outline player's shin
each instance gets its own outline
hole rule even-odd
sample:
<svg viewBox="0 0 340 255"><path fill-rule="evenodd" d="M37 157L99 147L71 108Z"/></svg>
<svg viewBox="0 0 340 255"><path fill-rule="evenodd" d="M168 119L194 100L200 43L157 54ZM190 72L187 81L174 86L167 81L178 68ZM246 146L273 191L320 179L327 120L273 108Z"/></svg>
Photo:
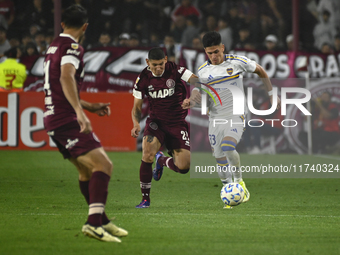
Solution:
<svg viewBox="0 0 340 255"><path fill-rule="evenodd" d="M110 178L110 176L105 173L100 171L97 171L92 174L89 184L89 210L88 223L93 226L102 226L103 222L102 220L102 216L104 212L106 202L108 193L108 185Z"/></svg>
<svg viewBox="0 0 340 255"><path fill-rule="evenodd" d="M234 177L234 182L240 183L241 181L242 183L242 173L240 170L240 157L237 151L236 150L236 145L234 142L230 141L223 141L221 145L222 150L226 153L227 158L230 164L230 168L232 173Z"/></svg>
<svg viewBox="0 0 340 255"><path fill-rule="evenodd" d="M250 195L250 194L242 178L242 173L240 167L240 157L237 151L236 150L236 144L231 141L223 141L221 146L223 151L227 154L226 155L231 167L231 171L234 177L234 182L239 183L242 187L244 191L245 195L243 201L244 202L245 202L249 201Z"/></svg>
<svg viewBox="0 0 340 255"><path fill-rule="evenodd" d="M81 192L83 195L88 205L89 203L89 181L80 181L79 179L79 185Z"/></svg>
<svg viewBox="0 0 340 255"><path fill-rule="evenodd" d="M152 163L149 163L142 161L140 168L140 185L143 198L143 200L148 200L146 201L150 202L150 194L152 175Z"/></svg>
<svg viewBox="0 0 340 255"><path fill-rule="evenodd" d="M89 191L89 181L80 181L79 179L79 185L81 192L83 195L87 203L88 205L89 203L89 196L90 198ZM107 216L105 212L105 210L102 215L102 223L103 225L109 223L110 221Z"/></svg>
<svg viewBox="0 0 340 255"><path fill-rule="evenodd" d="M217 160L218 169L217 173L218 171L219 178L220 178L223 185L225 185L232 182L232 174L230 170L228 160Z"/></svg>
<svg viewBox="0 0 340 255"><path fill-rule="evenodd" d="M181 170L175 165L174 160L172 157L169 157L163 156L159 158L158 161L157 161L160 166L165 166L174 171L177 172L181 173Z"/></svg>
<svg viewBox="0 0 340 255"><path fill-rule="evenodd" d="M232 173L234 177L234 182L239 183L243 181L242 177L242 173L240 169L240 157L237 151L235 149L234 151L230 151L227 153L227 157L229 161L231 166L230 167Z"/></svg>

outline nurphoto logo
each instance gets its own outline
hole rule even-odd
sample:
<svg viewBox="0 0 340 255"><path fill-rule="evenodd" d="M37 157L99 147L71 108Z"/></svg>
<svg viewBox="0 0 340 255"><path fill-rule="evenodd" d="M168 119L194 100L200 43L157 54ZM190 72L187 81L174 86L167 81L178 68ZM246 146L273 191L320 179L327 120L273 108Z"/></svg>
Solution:
<svg viewBox="0 0 340 255"><path fill-rule="evenodd" d="M207 93L202 93L201 115L207 115L207 94L211 97L215 105L219 104L215 99L211 92L204 88L202 86L204 86L208 88L215 94L218 99L222 107L221 99L217 91L228 89L231 93L233 98L233 115L243 115L245 111L245 98L244 94L240 88L236 86L228 85L221 85L217 84L213 87L204 83L200 83L201 87L197 87ZM304 88L290 87L281 87L281 115L285 116L287 112L287 105L294 105L306 116L311 116L312 114L302 105L307 102L311 99L311 95L310 91ZM264 116L272 114L276 109L277 102L278 88L273 87L273 102L271 108L266 110L259 110L254 108L253 103L253 88L248 86L247 91L247 104L249 111L255 115ZM242 124L245 126L245 121L242 122L232 123L232 120L222 119L213 119L213 125L225 124L230 123L230 128L235 124L239 125ZM298 124L296 120L292 119L285 119L280 122L283 127L294 127ZM252 119L248 121L248 125L252 127L260 127L264 125L264 121L259 119ZM302 98L287 98L287 93L301 93L306 96ZM271 125L274 126L274 122L280 119L266 119L265 121L271 122ZM263 123L260 125L250 125L254 121ZM294 125L288 125L287 122L294 122Z"/></svg>

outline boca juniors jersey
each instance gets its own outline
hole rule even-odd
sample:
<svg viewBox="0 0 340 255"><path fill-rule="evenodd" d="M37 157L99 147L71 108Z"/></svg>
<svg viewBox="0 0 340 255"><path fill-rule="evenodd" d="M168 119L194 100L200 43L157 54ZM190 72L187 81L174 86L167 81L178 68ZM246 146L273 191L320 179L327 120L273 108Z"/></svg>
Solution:
<svg viewBox="0 0 340 255"><path fill-rule="evenodd" d="M45 102L44 123L45 129L49 131L73 121L76 120L76 114L73 108L64 95L60 81L61 70L61 66L70 62L76 69L75 79L77 84L78 92L79 93L82 81L82 77L84 76L83 69L84 65L83 58L84 51L82 46L78 44L71 35L61 33L51 44L47 50L44 65L44 69L45 75L44 80Z"/></svg>
<svg viewBox="0 0 340 255"><path fill-rule="evenodd" d="M244 96L243 80L242 82L244 72L248 72L253 73L256 68L256 62L247 58L242 56L232 55L225 55L225 60L221 64L217 65L213 65L208 61L203 64L198 70L198 74L200 81L213 87L220 97L223 105L220 104L218 99L216 95L212 93L217 104L208 96L209 103L208 105L210 110L209 112L210 118L223 117L225 118L233 116L233 99L232 94L229 89L223 88L223 85L228 85L237 86L241 90ZM214 88L217 84L219 88Z"/></svg>
<svg viewBox="0 0 340 255"><path fill-rule="evenodd" d="M164 73L160 76L154 76L148 67L141 72L135 83L133 91L134 98L143 99L145 95L148 98L150 110L150 118L154 118L170 124L180 120L184 120L187 114L187 110L182 109L181 105L187 94L185 82L187 82L191 76L192 72L183 67L181 67L172 62L166 62Z"/></svg>

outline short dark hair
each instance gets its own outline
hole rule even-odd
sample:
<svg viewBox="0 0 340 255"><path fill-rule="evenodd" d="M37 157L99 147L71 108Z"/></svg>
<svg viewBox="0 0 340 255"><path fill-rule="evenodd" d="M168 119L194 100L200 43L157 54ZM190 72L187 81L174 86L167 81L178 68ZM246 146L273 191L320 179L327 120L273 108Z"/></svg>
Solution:
<svg viewBox="0 0 340 255"><path fill-rule="evenodd" d="M8 58L17 58L18 51L18 47L13 47L11 48L5 52L4 51L4 55Z"/></svg>
<svg viewBox="0 0 340 255"><path fill-rule="evenodd" d="M221 43L221 36L218 32L212 31L211 32L207 32L203 37L202 40L203 46L204 48L214 46L220 45Z"/></svg>
<svg viewBox="0 0 340 255"><path fill-rule="evenodd" d="M25 50L24 48L25 52L25 55L27 53L27 49L32 48L34 50L34 54L39 54L39 53L35 44L36 43L30 42L29 41L26 45Z"/></svg>
<svg viewBox="0 0 340 255"><path fill-rule="evenodd" d="M82 6L76 5L72 5L69 7L63 12L62 17L62 22L64 22L66 27L73 28L79 28L83 26L88 20L87 11Z"/></svg>
<svg viewBox="0 0 340 255"><path fill-rule="evenodd" d="M165 54L162 48L158 47L154 47L156 48L152 48L148 53L148 59L151 60L160 60L164 58L165 58Z"/></svg>

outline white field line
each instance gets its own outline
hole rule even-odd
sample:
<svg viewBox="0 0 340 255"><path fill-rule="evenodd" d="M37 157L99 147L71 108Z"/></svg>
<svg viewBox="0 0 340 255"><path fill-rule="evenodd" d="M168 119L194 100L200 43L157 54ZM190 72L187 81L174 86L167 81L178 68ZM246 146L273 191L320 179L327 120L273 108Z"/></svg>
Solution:
<svg viewBox="0 0 340 255"><path fill-rule="evenodd" d="M23 216L58 216L63 214L46 213L20 213L16 215Z"/></svg>
<svg viewBox="0 0 340 255"><path fill-rule="evenodd" d="M245 215L239 214L234 214L232 215L228 214L228 217L232 216L239 217L245 216L250 217L312 217L325 217L336 218L340 218L340 215L336 216L332 215L281 215L261 214L243 214ZM204 215L211 216L216 216L216 214L209 214L201 213L203 214L195 213L146 213L142 215L169 215L167 214L174 215L186 215L191 216L189 215L200 216ZM113 213L116 215L136 215L136 213Z"/></svg>
<svg viewBox="0 0 340 255"><path fill-rule="evenodd" d="M340 161L340 156L338 157L334 156L322 155L312 155L317 157L331 159Z"/></svg>
<svg viewBox="0 0 340 255"><path fill-rule="evenodd" d="M340 215L290 215L266 214L243 214L245 215L239 214L228 214L228 217L233 217L231 216L240 217L244 216L249 217L292 217L311 218L340 218ZM144 215L149 216L147 215L154 216L174 215L193 216L216 216L216 214L212 214L212 213L208 214L204 213L200 214L201 213L140 213L142 214L135 212L137 213L112 213L115 215ZM62 216L71 215L84 215L84 213L75 213L65 214L43 213L28 213L26 214L18 214L16 215L25 216L59 216L64 215Z"/></svg>

